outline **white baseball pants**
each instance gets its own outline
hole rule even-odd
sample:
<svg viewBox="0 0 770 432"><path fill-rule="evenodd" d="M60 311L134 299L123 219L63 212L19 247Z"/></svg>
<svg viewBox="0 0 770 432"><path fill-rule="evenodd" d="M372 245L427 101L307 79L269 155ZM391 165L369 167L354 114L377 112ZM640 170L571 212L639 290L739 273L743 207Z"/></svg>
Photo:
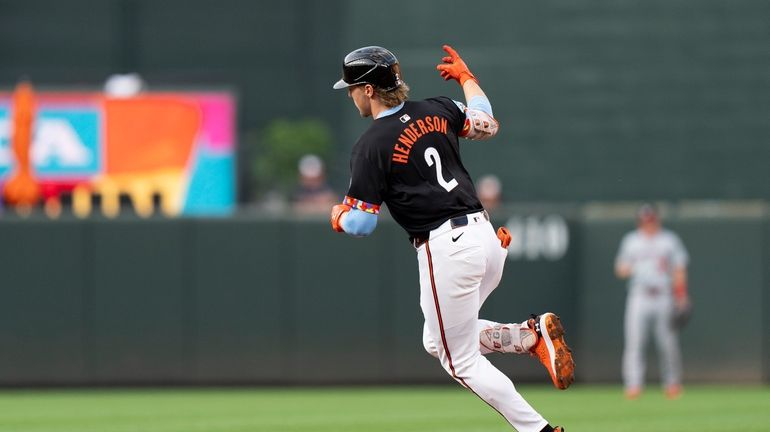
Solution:
<svg viewBox="0 0 770 432"><path fill-rule="evenodd" d="M663 384L665 386L681 385L682 363L677 331L671 326L671 318L674 306L673 299L669 290L654 296L647 295L643 288L630 290L627 298L624 322L625 343L622 364L623 381L626 389L644 387L646 365L645 358L645 347L650 327L652 327L657 345Z"/></svg>
<svg viewBox="0 0 770 432"><path fill-rule="evenodd" d="M438 358L444 368L453 378L496 410L519 432L538 432L549 423L530 406L517 391L512 381L486 359L480 349L479 335L481 330L494 323L479 319L479 310L485 300L497 286L501 278L507 252L501 245L490 222L480 212L468 215L469 224L452 229L448 221L431 232L429 240L417 248L419 267L421 295L420 305L425 319L424 344L427 351Z"/></svg>

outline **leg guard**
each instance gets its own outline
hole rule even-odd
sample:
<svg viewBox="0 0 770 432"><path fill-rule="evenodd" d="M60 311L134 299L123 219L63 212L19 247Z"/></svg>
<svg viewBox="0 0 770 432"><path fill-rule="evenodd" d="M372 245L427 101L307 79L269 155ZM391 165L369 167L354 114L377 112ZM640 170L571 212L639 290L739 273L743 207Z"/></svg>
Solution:
<svg viewBox="0 0 770 432"><path fill-rule="evenodd" d="M531 348L537 343L538 337L534 330L525 325L519 324L497 324L481 331L480 336L480 344L491 351L503 353L515 353L519 354L528 353Z"/></svg>

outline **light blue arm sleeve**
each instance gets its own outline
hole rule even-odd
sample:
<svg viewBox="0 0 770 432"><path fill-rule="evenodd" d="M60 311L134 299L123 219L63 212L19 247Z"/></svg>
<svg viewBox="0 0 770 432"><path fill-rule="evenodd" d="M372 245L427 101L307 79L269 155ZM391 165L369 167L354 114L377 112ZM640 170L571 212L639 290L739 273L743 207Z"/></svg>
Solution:
<svg viewBox="0 0 770 432"><path fill-rule="evenodd" d="M494 117L492 110L491 104L488 99L484 96L475 96L471 98L467 106L471 109L482 111L488 114L492 117Z"/></svg>
<svg viewBox="0 0 770 432"><path fill-rule="evenodd" d="M355 209L351 209L343 219L341 225L344 231L348 234L357 237L361 237L370 235L376 227L378 215Z"/></svg>
<svg viewBox="0 0 770 432"><path fill-rule="evenodd" d="M488 114L492 117L494 117L492 110L491 104L488 99L484 96L474 96L469 102L468 108L484 112ZM454 102L458 107L461 111L465 112L466 106L461 102L455 100Z"/></svg>

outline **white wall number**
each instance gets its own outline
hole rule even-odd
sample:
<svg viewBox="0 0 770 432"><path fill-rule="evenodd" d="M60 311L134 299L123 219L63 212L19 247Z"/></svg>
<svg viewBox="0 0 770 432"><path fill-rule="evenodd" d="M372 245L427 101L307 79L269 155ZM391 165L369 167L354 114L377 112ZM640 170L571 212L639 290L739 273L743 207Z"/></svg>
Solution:
<svg viewBox="0 0 770 432"><path fill-rule="evenodd" d="M448 182L444 180L441 161L438 151L433 147L428 147L425 151L425 159L428 166L433 166L435 161L436 166L438 183L445 189L449 192L457 186L458 182L453 178Z"/></svg>
<svg viewBox="0 0 770 432"><path fill-rule="evenodd" d="M514 260L524 260L533 261L543 259L550 261L556 261L562 259L568 251L570 240L569 226L562 216L555 214L543 216L512 216L506 224L512 236L512 240L508 250L508 258Z"/></svg>

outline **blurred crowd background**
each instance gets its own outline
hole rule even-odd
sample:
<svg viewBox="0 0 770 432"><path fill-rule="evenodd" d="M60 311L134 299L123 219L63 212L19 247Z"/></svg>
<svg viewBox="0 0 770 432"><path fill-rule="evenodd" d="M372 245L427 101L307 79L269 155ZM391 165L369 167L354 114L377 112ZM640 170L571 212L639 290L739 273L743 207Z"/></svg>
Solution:
<svg viewBox="0 0 770 432"><path fill-rule="evenodd" d="M579 381L619 381L624 286L611 272L621 234L632 228L639 202L653 201L690 250L694 318L683 335L686 380L764 382L770 380L770 55L770 3L760 0L543 1L533 2L390 1L106 0L0 0L0 184L4 197L0 223L0 384L420 382L445 380L442 372L421 349L416 268L404 233L386 218L366 243L332 235L325 218L347 189L349 150L370 120L361 120L344 92L332 91L344 54L363 45L382 45L396 53L413 99L444 95L462 100L460 88L441 79L435 70L445 42L457 48L486 90L502 129L492 142L466 142L461 153L487 209L515 235L506 277L486 310L492 319L517 319L549 308L560 311L575 345ZM524 380L543 375L531 365L514 363L501 367Z"/></svg>

